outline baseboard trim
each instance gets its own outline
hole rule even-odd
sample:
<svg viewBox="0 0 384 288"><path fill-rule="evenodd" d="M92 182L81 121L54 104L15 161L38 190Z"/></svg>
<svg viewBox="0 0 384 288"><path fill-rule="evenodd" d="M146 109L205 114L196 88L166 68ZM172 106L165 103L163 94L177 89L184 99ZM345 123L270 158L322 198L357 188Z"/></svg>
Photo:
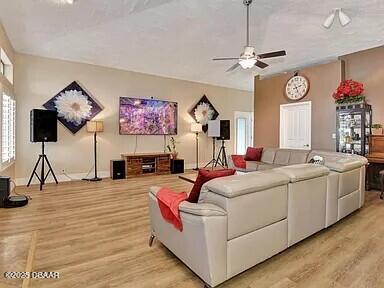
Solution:
<svg viewBox="0 0 384 288"><path fill-rule="evenodd" d="M60 174L56 174L56 175L58 182L64 182L77 181L81 180L87 176L89 177L93 177L93 172L91 172L88 176L87 174L89 173L84 173ZM16 177L15 182L17 186L23 186L27 185L29 178L17 178ZM109 178L110 176L110 171L99 171L98 173L98 177L103 178ZM197 166L195 165L197 164L189 163L184 165L186 170L193 169ZM51 175L47 178L46 183L54 183L54 179ZM203 168L208 162L207 160L207 162L199 163L199 168ZM31 184L39 184L38 180L34 177ZM210 168L212 166L210 166L206 168Z"/></svg>
<svg viewBox="0 0 384 288"><path fill-rule="evenodd" d="M77 181L81 180L86 177L93 177L93 172L88 175L87 174L89 173L75 173L71 174L56 174L56 179L57 177L58 182L64 182ZM17 186L23 186L27 185L29 178L17 178L16 177L15 182ZM110 171L99 171L98 173L98 177L103 178L109 178L110 176ZM55 183L54 179L51 175L47 178L46 183ZM37 180L35 176L30 184L39 184L38 179Z"/></svg>

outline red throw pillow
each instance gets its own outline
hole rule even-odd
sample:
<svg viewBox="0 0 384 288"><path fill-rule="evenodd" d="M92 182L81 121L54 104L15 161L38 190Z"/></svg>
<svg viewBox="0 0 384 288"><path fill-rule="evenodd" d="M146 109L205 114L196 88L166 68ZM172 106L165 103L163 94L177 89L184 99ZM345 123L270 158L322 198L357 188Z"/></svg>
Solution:
<svg viewBox="0 0 384 288"><path fill-rule="evenodd" d="M212 171L203 169L199 169L199 172L193 187L191 191L187 200L189 202L193 203L197 203L199 198L201 188L203 184L211 180L216 178L234 175L236 171L235 169L230 169L214 170Z"/></svg>
<svg viewBox="0 0 384 288"><path fill-rule="evenodd" d="M246 161L244 160L244 156L242 155L231 155L231 158L233 163L235 167L240 168L246 169Z"/></svg>
<svg viewBox="0 0 384 288"><path fill-rule="evenodd" d="M263 149L262 147L258 148L252 147L248 147L245 155L244 160L249 161L260 161L261 159Z"/></svg>

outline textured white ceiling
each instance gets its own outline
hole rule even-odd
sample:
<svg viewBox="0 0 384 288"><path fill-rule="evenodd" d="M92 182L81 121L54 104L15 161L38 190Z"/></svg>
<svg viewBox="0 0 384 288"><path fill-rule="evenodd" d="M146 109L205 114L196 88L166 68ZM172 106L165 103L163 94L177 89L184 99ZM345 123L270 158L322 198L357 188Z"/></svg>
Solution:
<svg viewBox="0 0 384 288"><path fill-rule="evenodd" d="M257 68L246 70L239 69L228 74L224 71L235 62L213 62L210 58L223 56L238 57L245 41L245 9L241 0L77 0L74 5L57 4L62 0L0 0L0 19L14 47L18 52L100 65L235 88L253 91L253 75L268 75L312 64L334 59L338 56L382 45L384 37L384 0L378 0L255 0L251 7L251 42L259 53L286 48L288 55L284 58L265 61L272 65L263 71ZM345 11L352 19L351 24L342 29L337 21L332 29L328 30L322 27L322 22L334 7L343 7Z"/></svg>

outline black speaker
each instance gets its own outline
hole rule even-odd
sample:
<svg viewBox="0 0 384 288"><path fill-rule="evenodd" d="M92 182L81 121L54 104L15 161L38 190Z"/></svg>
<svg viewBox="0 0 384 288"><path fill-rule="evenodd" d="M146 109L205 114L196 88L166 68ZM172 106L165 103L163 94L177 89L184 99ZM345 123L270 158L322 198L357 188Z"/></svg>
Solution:
<svg viewBox="0 0 384 288"><path fill-rule="evenodd" d="M216 139L223 140L230 140L230 120L220 120L220 137L219 137Z"/></svg>
<svg viewBox="0 0 384 288"><path fill-rule="evenodd" d="M30 111L30 142L57 142L57 111L46 110L34 109Z"/></svg>
<svg viewBox="0 0 384 288"><path fill-rule="evenodd" d="M113 180L120 179L124 179L126 178L125 165L125 161L123 160L111 160L110 163L110 176Z"/></svg>
<svg viewBox="0 0 384 288"><path fill-rule="evenodd" d="M182 159L171 159L171 173L174 174L184 173L184 160Z"/></svg>
<svg viewBox="0 0 384 288"><path fill-rule="evenodd" d="M6 206L5 203L8 198L10 194L10 178L8 177L0 176L0 207L3 208Z"/></svg>

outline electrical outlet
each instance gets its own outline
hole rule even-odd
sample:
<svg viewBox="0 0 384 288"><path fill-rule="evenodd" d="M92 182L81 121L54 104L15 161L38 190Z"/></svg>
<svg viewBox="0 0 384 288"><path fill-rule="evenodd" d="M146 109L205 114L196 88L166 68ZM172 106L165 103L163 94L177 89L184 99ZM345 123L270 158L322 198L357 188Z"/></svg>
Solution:
<svg viewBox="0 0 384 288"><path fill-rule="evenodd" d="M336 139L336 133L332 133L332 139Z"/></svg>

